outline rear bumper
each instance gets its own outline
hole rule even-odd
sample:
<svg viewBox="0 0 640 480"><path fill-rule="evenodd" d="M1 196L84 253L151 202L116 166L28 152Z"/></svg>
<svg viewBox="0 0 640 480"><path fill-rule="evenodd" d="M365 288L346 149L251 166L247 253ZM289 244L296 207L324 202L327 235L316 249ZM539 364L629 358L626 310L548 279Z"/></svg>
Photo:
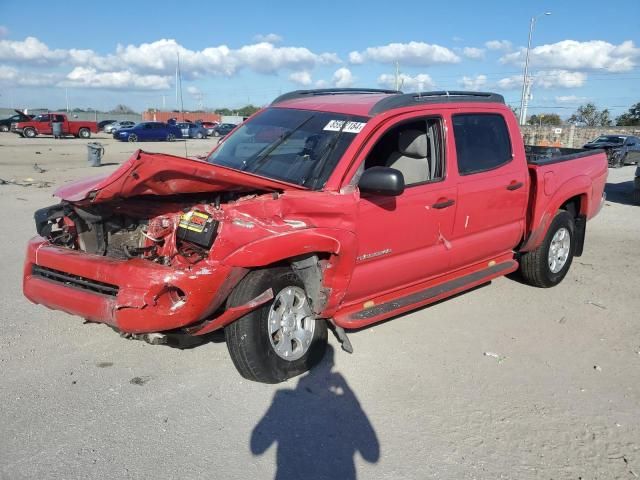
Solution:
<svg viewBox="0 0 640 480"><path fill-rule="evenodd" d="M40 237L35 237L28 244L23 277L23 293L30 301L94 321L111 325L122 331L134 333L158 332L184 327L208 317L217 309L244 272L213 262L203 261L195 265L181 269L164 266L143 259L120 260L79 252L51 245Z"/></svg>

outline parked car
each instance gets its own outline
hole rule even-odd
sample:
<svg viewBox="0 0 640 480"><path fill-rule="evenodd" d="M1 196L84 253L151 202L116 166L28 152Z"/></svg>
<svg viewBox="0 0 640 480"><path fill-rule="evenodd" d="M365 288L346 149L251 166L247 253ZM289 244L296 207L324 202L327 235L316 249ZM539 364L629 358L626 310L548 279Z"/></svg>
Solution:
<svg viewBox="0 0 640 480"><path fill-rule="evenodd" d="M176 126L180 129L182 134L182 138L190 138L203 139L207 137L207 129L200 124L190 123L185 122L183 123L177 123Z"/></svg>
<svg viewBox="0 0 640 480"><path fill-rule="evenodd" d="M587 149L604 149L607 154L609 165L615 168L621 167L626 164L638 164L640 161L640 138L635 136L621 135L603 135L583 146Z"/></svg>
<svg viewBox="0 0 640 480"><path fill-rule="evenodd" d="M0 132L7 132L11 129L11 124L14 123L30 121L34 116L32 115L25 114L18 110L15 110L16 114L10 117L0 120Z"/></svg>
<svg viewBox="0 0 640 480"><path fill-rule="evenodd" d="M119 121L108 125L104 128L104 132L107 133L112 133L117 130L124 128L130 128L136 125L136 123L132 121Z"/></svg>
<svg viewBox="0 0 640 480"><path fill-rule="evenodd" d="M182 138L181 130L177 126L159 122L142 122L132 127L119 129L113 132L113 138L122 141L134 142L151 140L156 141L173 141Z"/></svg>
<svg viewBox="0 0 640 480"><path fill-rule="evenodd" d="M213 136L213 131L216 126L219 125L219 122L214 122L204 121L200 123L203 127L207 129L207 135L209 136Z"/></svg>
<svg viewBox="0 0 640 480"><path fill-rule="evenodd" d="M115 120L104 120L99 122L98 123L98 130L103 130L106 126L118 122Z"/></svg>
<svg viewBox="0 0 640 480"><path fill-rule="evenodd" d="M38 115L29 121L20 121L11 125L11 131L24 137L32 138L38 135L54 135L54 124L59 124L59 129L56 136L73 136L86 139L91 137L91 133L98 133L97 122L68 120L67 115L62 113L47 113Z"/></svg>
<svg viewBox="0 0 640 480"><path fill-rule="evenodd" d="M523 280L536 287L554 287L566 277L574 256L582 255L587 223L603 206L608 163L603 151L588 151L542 159L527 159L517 120L500 95L480 92L441 92L406 94L385 90L332 89L286 93L238 128L203 161L139 150L108 177L68 184L55 192L62 202L35 212L37 236L28 243L23 280L24 293L28 300L136 335L169 331L198 336L224 328L229 354L242 377L273 384L304 372L320 361L326 348L328 327L334 330L345 351L352 351L345 329L359 329L459 293L520 269ZM391 345L383 354L398 354Z"/></svg>
<svg viewBox="0 0 640 480"><path fill-rule="evenodd" d="M214 127L212 135L216 137L221 137L225 136L231 132L236 126L235 124L226 123L222 123Z"/></svg>

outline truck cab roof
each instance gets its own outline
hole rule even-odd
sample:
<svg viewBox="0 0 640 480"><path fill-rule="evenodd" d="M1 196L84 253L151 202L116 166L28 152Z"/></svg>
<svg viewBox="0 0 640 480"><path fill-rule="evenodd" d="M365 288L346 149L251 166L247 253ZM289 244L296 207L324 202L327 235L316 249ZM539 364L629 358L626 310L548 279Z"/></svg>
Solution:
<svg viewBox="0 0 640 480"><path fill-rule="evenodd" d="M371 117L393 109L428 104L442 104L468 102L496 103L504 105L504 98L499 94L487 92L457 91L437 91L410 93L406 94L400 91L375 89L344 88L340 89L297 90L280 96L273 101L271 106L287 108L322 111Z"/></svg>

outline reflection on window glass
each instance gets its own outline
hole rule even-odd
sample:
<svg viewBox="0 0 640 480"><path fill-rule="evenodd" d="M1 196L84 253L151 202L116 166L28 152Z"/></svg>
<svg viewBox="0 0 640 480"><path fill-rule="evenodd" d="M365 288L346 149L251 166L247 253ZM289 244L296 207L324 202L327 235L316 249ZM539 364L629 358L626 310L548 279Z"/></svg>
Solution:
<svg viewBox="0 0 640 480"><path fill-rule="evenodd" d="M453 116L453 126L457 155L458 170L462 174L469 174L494 169L510 161L512 156L509 134L506 125L502 116L497 114L461 114Z"/></svg>
<svg viewBox="0 0 640 480"><path fill-rule="evenodd" d="M209 156L208 162L315 189L323 187L344 152L355 136L365 125L367 118L332 113L290 109L270 108L243 124Z"/></svg>

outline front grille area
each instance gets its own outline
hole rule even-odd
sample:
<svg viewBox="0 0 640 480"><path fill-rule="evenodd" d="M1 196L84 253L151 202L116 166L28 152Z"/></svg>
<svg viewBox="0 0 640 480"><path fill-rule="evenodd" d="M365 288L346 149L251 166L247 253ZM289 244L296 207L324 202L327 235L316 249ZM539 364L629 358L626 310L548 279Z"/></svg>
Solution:
<svg viewBox="0 0 640 480"><path fill-rule="evenodd" d="M118 286L94 280L45 267L39 266L34 264L32 267L32 275L72 287L74 287L100 294L111 296L117 296L119 288Z"/></svg>

